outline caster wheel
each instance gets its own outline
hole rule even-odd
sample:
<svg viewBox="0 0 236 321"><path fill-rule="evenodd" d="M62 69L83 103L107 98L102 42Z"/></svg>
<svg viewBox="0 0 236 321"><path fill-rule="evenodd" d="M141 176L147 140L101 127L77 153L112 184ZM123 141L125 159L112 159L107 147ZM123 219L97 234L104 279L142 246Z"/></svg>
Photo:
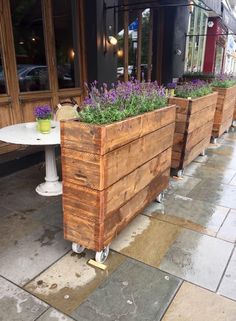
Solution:
<svg viewBox="0 0 236 321"><path fill-rule="evenodd" d="M184 172L183 168L182 170L178 170L176 174L177 177L182 177L184 173Z"/></svg>
<svg viewBox="0 0 236 321"><path fill-rule="evenodd" d="M106 260L109 254L109 246L105 247L102 251L99 252L96 252L95 258L96 262L100 263L104 263Z"/></svg>
<svg viewBox="0 0 236 321"><path fill-rule="evenodd" d="M200 154L200 156L205 156L206 155L205 148Z"/></svg>
<svg viewBox="0 0 236 321"><path fill-rule="evenodd" d="M213 144L217 144L217 138L213 137L211 139L211 143Z"/></svg>
<svg viewBox="0 0 236 321"><path fill-rule="evenodd" d="M164 193L163 192L161 193L157 196L155 200L156 200L157 203L162 203L163 197L164 197Z"/></svg>
<svg viewBox="0 0 236 321"><path fill-rule="evenodd" d="M72 245L72 251L78 254L82 253L84 250L86 248L78 244L73 242Z"/></svg>

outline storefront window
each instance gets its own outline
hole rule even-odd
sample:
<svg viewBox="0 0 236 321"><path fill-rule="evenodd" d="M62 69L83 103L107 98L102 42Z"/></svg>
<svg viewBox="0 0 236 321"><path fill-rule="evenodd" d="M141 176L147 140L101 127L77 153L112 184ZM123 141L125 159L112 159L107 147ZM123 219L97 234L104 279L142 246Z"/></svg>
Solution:
<svg viewBox="0 0 236 321"><path fill-rule="evenodd" d="M1 56L1 50L0 53L0 94L5 94L6 92L5 78L4 73L3 64Z"/></svg>
<svg viewBox="0 0 236 321"><path fill-rule="evenodd" d="M67 88L79 87L80 84L79 75L78 34L77 22L78 16L75 12L78 12L77 5L78 1L74 0L63 0L59 1L57 0L53 0L53 16L55 37L56 49L57 66L58 74L58 84L60 89Z"/></svg>
<svg viewBox="0 0 236 321"><path fill-rule="evenodd" d="M48 72L46 61L45 48L44 44L43 23L42 16L41 1L33 0L10 0L11 8L13 32L16 55L17 68L20 92L45 90L49 89Z"/></svg>
<svg viewBox="0 0 236 321"><path fill-rule="evenodd" d="M193 12L190 17L188 35L186 45L186 62L185 71L189 72L193 72L202 71L203 67L205 50L206 38L207 27L208 17L204 10L197 7L195 7Z"/></svg>
<svg viewBox="0 0 236 321"><path fill-rule="evenodd" d="M218 44L217 43L216 49L215 66L215 74L220 74L221 72L223 57L224 52L224 48Z"/></svg>
<svg viewBox="0 0 236 321"><path fill-rule="evenodd" d="M129 24L128 28L129 32L129 60L128 73L130 79L132 77L137 78L137 59L138 37L138 11L129 11ZM148 53L150 26L150 9L148 8L142 11L142 25L141 48L141 80L147 80L148 64ZM124 32L123 25L118 24L118 32L117 36L118 42L118 48L117 55L118 59L117 78L119 80L124 80ZM118 13L118 21L123 23L123 12Z"/></svg>

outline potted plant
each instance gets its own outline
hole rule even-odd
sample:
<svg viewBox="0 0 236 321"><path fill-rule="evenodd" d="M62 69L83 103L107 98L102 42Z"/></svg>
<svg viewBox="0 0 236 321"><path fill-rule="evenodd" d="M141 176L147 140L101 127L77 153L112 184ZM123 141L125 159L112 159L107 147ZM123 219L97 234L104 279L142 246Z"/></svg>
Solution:
<svg viewBox="0 0 236 321"><path fill-rule="evenodd" d="M176 90L177 84L173 82L172 83L168 83L166 86L166 96L170 97L174 97L175 93L175 88Z"/></svg>
<svg viewBox="0 0 236 321"><path fill-rule="evenodd" d="M228 131L233 121L233 117L235 108L236 94L236 80L226 75L220 75L212 82L213 90L218 92L218 96L216 110L214 120L212 135L214 139L214 142L216 142L216 139L221 136L224 132Z"/></svg>
<svg viewBox="0 0 236 321"><path fill-rule="evenodd" d="M210 142L215 111L217 98L217 93L213 93L211 86L206 82L199 80L193 80L193 81L178 85L175 90L175 97L169 97L169 104L176 104L177 107L176 112L176 122L171 166L175 171L177 176L181 176L183 173L183 169L190 163L200 154L204 154L207 147Z"/></svg>
<svg viewBox="0 0 236 321"><path fill-rule="evenodd" d="M61 138L63 187L64 237L73 242L72 249L77 253L83 251L84 247L96 251L96 260L101 263L106 259L111 241L145 206L159 195L168 185L175 120L175 106L168 106L164 88L160 87L155 83L149 83L134 81L119 84L108 91L106 84L100 92L94 83L88 97L85 101L79 114L79 120L61 121Z"/></svg>
<svg viewBox="0 0 236 321"><path fill-rule="evenodd" d="M36 115L37 124L37 128L41 133L45 134L50 132L51 128L52 111L49 105L43 105L41 106L37 106L34 111L35 117Z"/></svg>

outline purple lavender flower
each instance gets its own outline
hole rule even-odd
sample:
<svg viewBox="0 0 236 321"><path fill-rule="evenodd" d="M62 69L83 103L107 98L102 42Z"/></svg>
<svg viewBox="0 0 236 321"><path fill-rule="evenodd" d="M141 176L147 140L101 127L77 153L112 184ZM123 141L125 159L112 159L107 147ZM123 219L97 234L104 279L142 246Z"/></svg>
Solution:
<svg viewBox="0 0 236 321"><path fill-rule="evenodd" d="M168 83L166 87L168 89L175 89L177 85L176 83L172 82L170 83Z"/></svg>
<svg viewBox="0 0 236 321"><path fill-rule="evenodd" d="M52 115L52 110L50 106L48 105L39 105L41 106L36 106L34 111L34 115L35 115L37 119L51 119Z"/></svg>

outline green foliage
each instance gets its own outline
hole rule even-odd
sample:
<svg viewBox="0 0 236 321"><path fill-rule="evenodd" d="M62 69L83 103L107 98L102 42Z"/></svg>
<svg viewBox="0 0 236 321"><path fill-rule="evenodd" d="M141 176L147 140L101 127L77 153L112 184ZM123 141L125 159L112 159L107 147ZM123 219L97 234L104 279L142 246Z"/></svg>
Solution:
<svg viewBox="0 0 236 321"><path fill-rule="evenodd" d="M234 79L226 79L222 80L220 79L216 79L212 82L212 86L216 87L227 88L231 87L235 85L236 85L236 80Z"/></svg>
<svg viewBox="0 0 236 321"><path fill-rule="evenodd" d="M83 109L79 113L79 119L83 122L97 124L107 124L123 120L123 119L164 107L167 105L167 98L165 95L164 88L157 85L157 83L149 83L134 81L124 83L120 83L115 87L108 91L105 83L104 90L100 91L96 88L96 83L92 85L89 95L85 100Z"/></svg>
<svg viewBox="0 0 236 321"><path fill-rule="evenodd" d="M203 81L199 80L194 80L194 81L186 83L182 85L178 85L175 91L175 95L176 97L187 98L189 97L194 98L201 97L209 94L213 92L211 85Z"/></svg>

